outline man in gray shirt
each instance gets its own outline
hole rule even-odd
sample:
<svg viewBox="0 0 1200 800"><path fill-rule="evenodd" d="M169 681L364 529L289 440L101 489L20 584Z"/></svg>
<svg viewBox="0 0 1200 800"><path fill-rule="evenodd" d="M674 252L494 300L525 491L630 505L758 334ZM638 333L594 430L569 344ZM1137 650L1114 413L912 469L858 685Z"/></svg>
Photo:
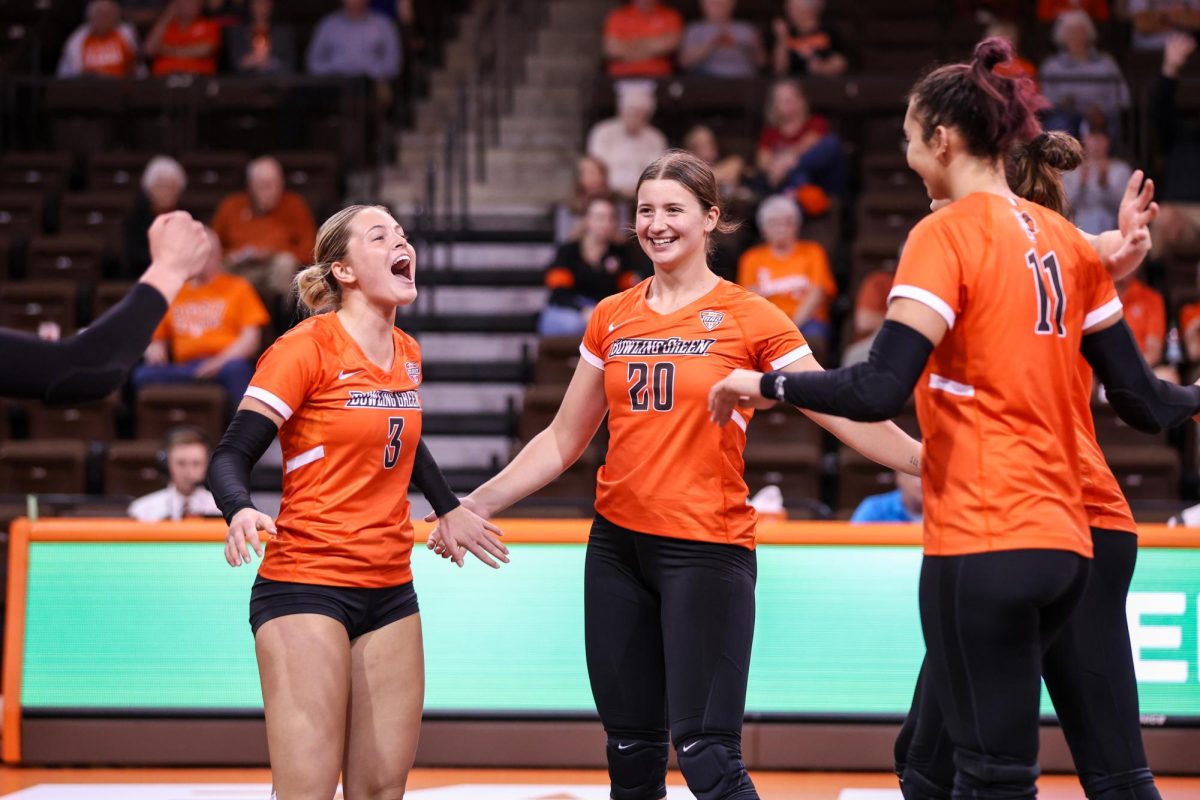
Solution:
<svg viewBox="0 0 1200 800"><path fill-rule="evenodd" d="M394 23L385 16L369 9L369 0L342 0L343 10L326 15L318 24L307 52L307 67L310 74L318 76L361 76L378 80L393 79L399 75L402 55L399 34Z"/></svg>
<svg viewBox="0 0 1200 800"><path fill-rule="evenodd" d="M749 23L732 20L737 0L702 0L703 19L689 24L685 30L679 57L681 67L688 73L717 77L736 78L753 77L765 63L765 54L758 31Z"/></svg>

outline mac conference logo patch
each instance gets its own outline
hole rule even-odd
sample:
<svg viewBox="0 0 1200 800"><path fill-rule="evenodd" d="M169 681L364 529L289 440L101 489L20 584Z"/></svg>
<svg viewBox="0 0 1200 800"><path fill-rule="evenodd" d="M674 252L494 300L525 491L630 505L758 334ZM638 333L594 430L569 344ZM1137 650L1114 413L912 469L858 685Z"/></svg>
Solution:
<svg viewBox="0 0 1200 800"><path fill-rule="evenodd" d="M421 379L421 366L419 362L407 361L405 366L408 377L415 383L420 383Z"/></svg>
<svg viewBox="0 0 1200 800"><path fill-rule="evenodd" d="M724 312L709 310L704 310L699 313L701 324L709 331L711 331L721 324L725 316Z"/></svg>

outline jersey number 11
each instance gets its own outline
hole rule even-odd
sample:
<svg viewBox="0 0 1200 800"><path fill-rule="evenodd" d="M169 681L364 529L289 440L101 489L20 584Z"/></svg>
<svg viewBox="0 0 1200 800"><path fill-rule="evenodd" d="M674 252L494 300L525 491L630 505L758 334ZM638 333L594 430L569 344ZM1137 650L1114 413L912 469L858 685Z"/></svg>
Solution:
<svg viewBox="0 0 1200 800"><path fill-rule="evenodd" d="M1040 258L1032 248L1026 254L1027 265L1032 270L1038 299L1038 320L1034 330L1037 335L1046 335L1054 333L1063 338L1066 333L1063 322L1064 318L1066 301L1060 270L1055 253L1051 252ZM1054 295L1052 310L1050 295L1046 285L1048 280Z"/></svg>

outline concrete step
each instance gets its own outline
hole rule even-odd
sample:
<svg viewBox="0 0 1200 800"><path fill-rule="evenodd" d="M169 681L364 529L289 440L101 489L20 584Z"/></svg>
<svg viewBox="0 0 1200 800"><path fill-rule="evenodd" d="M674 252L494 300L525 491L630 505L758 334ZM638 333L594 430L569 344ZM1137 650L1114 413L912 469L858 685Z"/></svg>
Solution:
<svg viewBox="0 0 1200 800"><path fill-rule="evenodd" d="M511 402L520 408L524 393L524 386L520 384L488 384L485 391L476 386L466 385L459 383L441 383L430 382L422 384L421 389L422 406L438 413L503 413Z"/></svg>
<svg viewBox="0 0 1200 800"><path fill-rule="evenodd" d="M444 469L478 468L485 469L497 463L502 466L508 461L511 442L507 437L491 436L430 436L422 438L427 444L439 466ZM423 405L428 401L423 396ZM475 391L481 391L478 386Z"/></svg>
<svg viewBox="0 0 1200 800"><path fill-rule="evenodd" d="M542 267L552 259L556 251L556 246L552 243L454 243L451 249L449 260L456 269L485 271L515 268L525 269L531 266Z"/></svg>
<svg viewBox="0 0 1200 800"><path fill-rule="evenodd" d="M420 299L426 302L421 312L432 314L517 314L538 313L546 306L548 291L541 287L474 287L440 286L427 288L421 291Z"/></svg>
<svg viewBox="0 0 1200 800"><path fill-rule="evenodd" d="M418 336L424 361L458 362L483 361L496 363L523 362L527 356L531 358L537 353L537 336L514 334L477 334L425 333Z"/></svg>

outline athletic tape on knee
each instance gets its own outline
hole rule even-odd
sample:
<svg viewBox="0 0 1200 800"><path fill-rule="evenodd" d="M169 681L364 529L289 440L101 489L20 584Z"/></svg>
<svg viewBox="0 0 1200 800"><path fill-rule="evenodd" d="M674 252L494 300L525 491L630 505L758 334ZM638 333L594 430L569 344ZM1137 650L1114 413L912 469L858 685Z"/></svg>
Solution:
<svg viewBox="0 0 1200 800"><path fill-rule="evenodd" d="M666 796L666 780L670 744L666 741L654 741L609 735L606 749L611 787L611 800L657 800Z"/></svg>
<svg viewBox="0 0 1200 800"><path fill-rule="evenodd" d="M757 797L745 767L739 745L716 737L702 736L679 741L676 748L678 763L689 789L698 800L731 800L744 797Z"/></svg>

